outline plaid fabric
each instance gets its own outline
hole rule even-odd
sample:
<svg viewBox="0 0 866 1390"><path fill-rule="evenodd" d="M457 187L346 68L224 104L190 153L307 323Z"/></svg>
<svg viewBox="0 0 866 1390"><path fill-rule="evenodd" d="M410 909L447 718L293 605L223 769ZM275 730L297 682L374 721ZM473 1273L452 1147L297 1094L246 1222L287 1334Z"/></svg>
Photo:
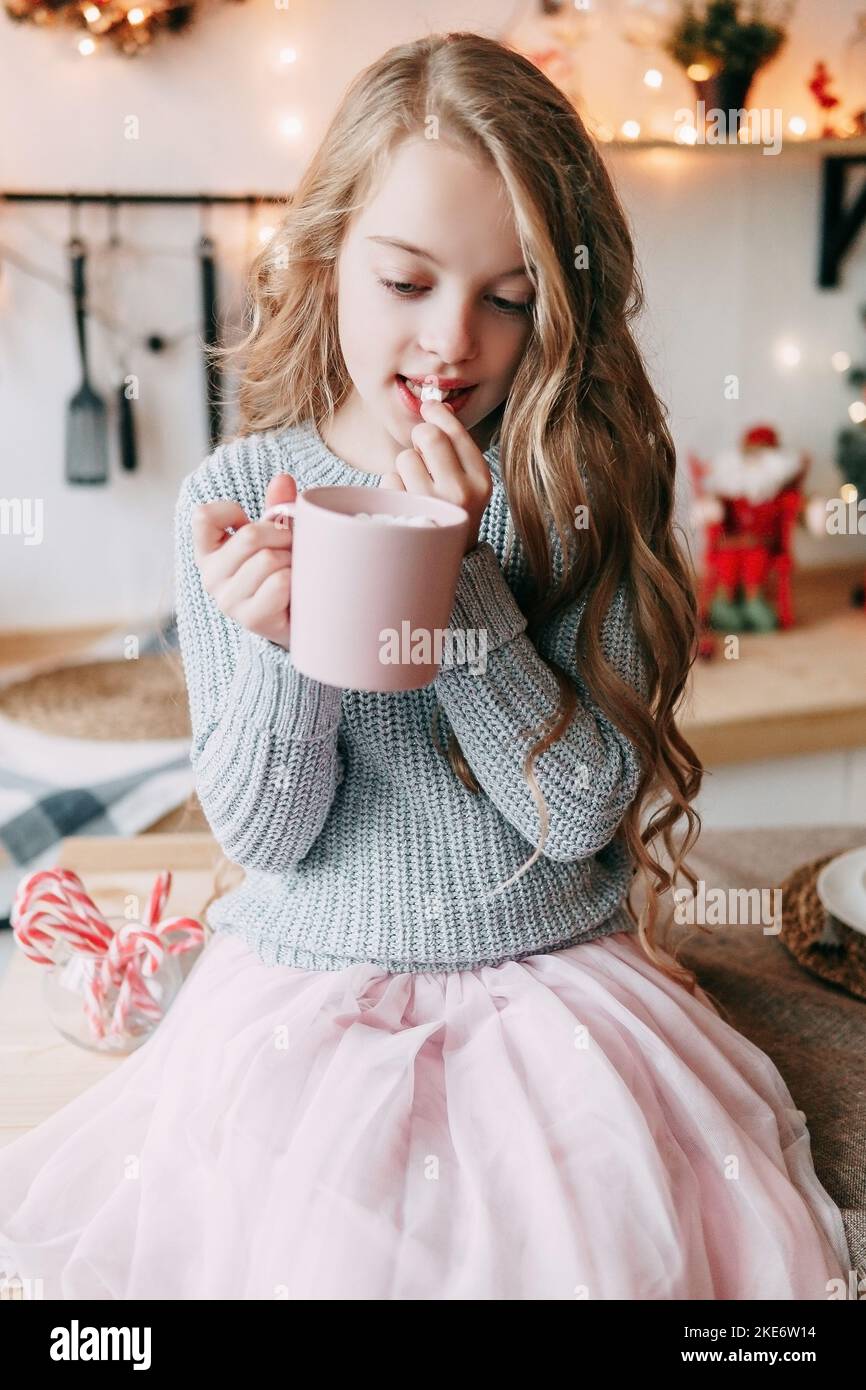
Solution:
<svg viewBox="0 0 866 1390"><path fill-rule="evenodd" d="M0 715L0 926L7 926L18 883L32 871L55 865L60 840L71 835L134 835L185 801L194 788L194 774L189 759L190 739L118 741L73 739L48 735ZM141 641L140 653L155 652L177 646L174 616ZM75 657L75 663L117 658L118 636L112 633Z"/></svg>

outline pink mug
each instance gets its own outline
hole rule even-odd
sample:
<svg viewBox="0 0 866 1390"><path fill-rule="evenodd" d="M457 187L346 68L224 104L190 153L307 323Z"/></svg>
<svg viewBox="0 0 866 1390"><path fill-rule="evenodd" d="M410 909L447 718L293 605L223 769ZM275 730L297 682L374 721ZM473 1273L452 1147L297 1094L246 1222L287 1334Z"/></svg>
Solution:
<svg viewBox="0 0 866 1390"><path fill-rule="evenodd" d="M468 533L469 517L465 509L441 499L359 486L315 486L300 492L295 502L276 504L265 511L261 519L293 518L290 650L295 669L323 683L347 689L377 692L414 690L428 685L438 674ZM427 523L403 524L371 520L373 513L402 518L428 518Z"/></svg>

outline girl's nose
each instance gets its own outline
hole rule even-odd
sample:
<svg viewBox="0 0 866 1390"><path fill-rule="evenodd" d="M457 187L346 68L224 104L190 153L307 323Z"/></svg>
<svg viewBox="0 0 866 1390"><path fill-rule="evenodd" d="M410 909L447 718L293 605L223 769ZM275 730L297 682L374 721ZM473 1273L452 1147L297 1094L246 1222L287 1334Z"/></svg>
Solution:
<svg viewBox="0 0 866 1390"><path fill-rule="evenodd" d="M477 345L472 306L468 303L452 304L443 303L435 307L430 305L429 316L422 324L419 336L419 347L425 355L437 357L445 364L456 366L475 355Z"/></svg>

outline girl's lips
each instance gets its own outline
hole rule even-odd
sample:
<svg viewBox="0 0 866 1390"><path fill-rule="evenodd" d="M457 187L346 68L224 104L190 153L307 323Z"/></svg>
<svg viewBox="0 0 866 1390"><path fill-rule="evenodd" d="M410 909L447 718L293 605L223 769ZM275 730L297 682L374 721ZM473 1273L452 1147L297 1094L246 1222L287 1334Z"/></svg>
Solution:
<svg viewBox="0 0 866 1390"><path fill-rule="evenodd" d="M410 411L420 419L423 419L420 408L422 403L407 387L404 379L399 375L395 375L395 381L400 398ZM475 388L469 387L463 389L445 402L455 414L459 414L462 409L470 398Z"/></svg>

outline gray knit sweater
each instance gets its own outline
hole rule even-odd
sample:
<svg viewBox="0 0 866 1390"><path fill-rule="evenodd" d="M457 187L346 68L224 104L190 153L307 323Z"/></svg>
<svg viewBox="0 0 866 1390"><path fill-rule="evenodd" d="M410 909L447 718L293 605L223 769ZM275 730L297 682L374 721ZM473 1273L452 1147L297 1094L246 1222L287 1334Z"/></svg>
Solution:
<svg viewBox="0 0 866 1390"><path fill-rule="evenodd" d="M591 700L575 660L575 639L584 599L548 623L533 645L519 601L529 573L511 522L495 444L485 454L495 484L475 547L463 558L451 621L453 629L487 630L486 662L479 663L472 643L445 640L443 665L435 681L421 690L386 694L344 690L317 682L294 669L290 653L225 617L202 585L192 546L191 510L216 498L237 500L252 520L261 517L268 481L279 472L292 472L300 490L313 485L379 486L379 475L354 470L332 453L312 424L259 433L221 445L182 482L175 512L176 608L192 725L191 758L203 811L224 854L247 871L242 884L210 906L208 925L243 936L265 963L331 970L369 961L390 972L465 969L549 951L633 927L623 903L634 869L628 853L611 839L636 791L640 773L633 748ZM579 691L579 703L563 737L535 761L535 773L549 809L548 837L542 853L509 887L501 888L532 856L540 831L537 805L521 768L530 735L556 707L558 690L544 655L570 670ZM619 589L603 623L603 649L629 684L646 695L645 677L624 588ZM452 728L482 790L472 794L436 748L429 730L434 699L441 704L440 739Z"/></svg>

